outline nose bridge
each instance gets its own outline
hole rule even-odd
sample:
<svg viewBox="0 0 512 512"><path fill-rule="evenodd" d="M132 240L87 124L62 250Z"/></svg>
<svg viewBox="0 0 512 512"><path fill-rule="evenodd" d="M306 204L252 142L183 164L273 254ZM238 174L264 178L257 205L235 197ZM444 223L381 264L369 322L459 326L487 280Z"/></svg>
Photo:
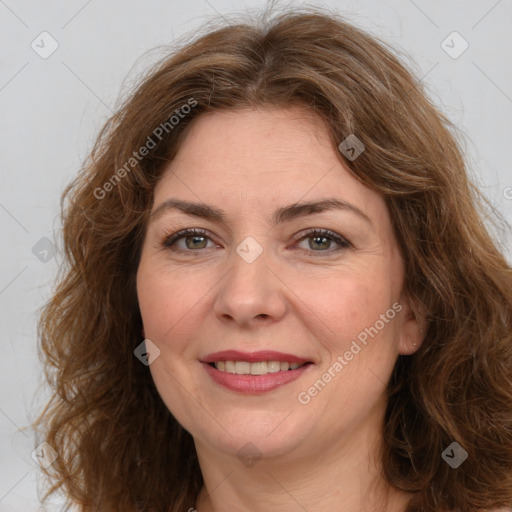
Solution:
<svg viewBox="0 0 512 512"><path fill-rule="evenodd" d="M272 256L255 237L247 236L236 248L229 259L229 270L222 281L215 302L214 310L217 315L226 317L227 316L240 323L250 323L252 319L263 316L278 319L284 312L285 306L281 283L270 269L272 265Z"/></svg>

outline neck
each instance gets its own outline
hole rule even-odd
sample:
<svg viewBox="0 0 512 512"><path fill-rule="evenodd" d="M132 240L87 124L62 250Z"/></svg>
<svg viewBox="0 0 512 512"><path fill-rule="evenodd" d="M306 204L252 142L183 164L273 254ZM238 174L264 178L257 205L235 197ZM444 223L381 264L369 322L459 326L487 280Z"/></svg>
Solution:
<svg viewBox="0 0 512 512"><path fill-rule="evenodd" d="M204 485L198 496L196 503L196 512L230 512L234 510L248 512L270 512L288 510L331 510L339 512L403 512L411 496L391 488L383 479L379 454L383 418L379 416L373 424L369 422L340 439L326 437L319 448L318 442L314 447L305 446L307 442L301 443L296 450L281 456L269 458L263 457L247 468L237 457L216 451L196 440L196 448L204 481Z"/></svg>

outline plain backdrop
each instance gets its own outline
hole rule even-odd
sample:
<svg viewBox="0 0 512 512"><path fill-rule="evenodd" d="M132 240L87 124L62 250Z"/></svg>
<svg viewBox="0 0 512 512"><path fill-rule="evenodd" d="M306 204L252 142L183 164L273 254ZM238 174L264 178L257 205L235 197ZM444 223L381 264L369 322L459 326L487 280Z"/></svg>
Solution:
<svg viewBox="0 0 512 512"><path fill-rule="evenodd" d="M79 170L100 128L116 107L119 95L140 73L162 55L162 50L150 52L152 48L171 44L178 37L219 15L231 20L230 14L264 7L265 1L201 0L176 1L95 0L49 1L0 0L0 170L1 176L0 209L1 243L0 295L1 335L0 377L0 512L29 512L42 510L37 493L39 469L31 455L37 441L28 426L47 397L37 351L37 318L44 301L49 298L61 259L59 207L61 192ZM432 99L465 136L466 157L470 171L496 210L509 222L512 216L512 180L509 151L512 140L512 2L508 0L376 0L313 2L309 3L334 7L348 19L409 55L409 65L423 81ZM505 229L495 235L510 261L511 253L510 231Z"/></svg>

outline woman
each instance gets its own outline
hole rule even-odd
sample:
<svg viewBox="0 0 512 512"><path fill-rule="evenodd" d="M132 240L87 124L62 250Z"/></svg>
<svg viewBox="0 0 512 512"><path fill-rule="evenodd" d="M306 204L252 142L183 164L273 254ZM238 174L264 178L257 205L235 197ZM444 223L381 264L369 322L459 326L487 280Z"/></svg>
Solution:
<svg viewBox="0 0 512 512"><path fill-rule="evenodd" d="M512 272L482 223L482 200L466 176L463 159L445 118L431 105L420 85L384 46L333 14L311 9L282 14L267 22L226 26L206 33L164 60L144 81L102 130L86 170L65 192L64 242L69 265L41 321L41 347L54 395L36 423L59 455L47 471L55 480L49 493L60 488L84 511L222 511L226 510L449 511L491 510L512 505Z"/></svg>

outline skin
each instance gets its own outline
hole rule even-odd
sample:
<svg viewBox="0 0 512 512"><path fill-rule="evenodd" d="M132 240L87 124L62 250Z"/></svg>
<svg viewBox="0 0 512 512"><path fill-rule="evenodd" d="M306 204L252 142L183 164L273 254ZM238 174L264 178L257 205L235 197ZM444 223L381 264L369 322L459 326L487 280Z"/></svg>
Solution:
<svg viewBox="0 0 512 512"><path fill-rule="evenodd" d="M177 210L166 210L149 221L137 275L137 289L145 336L159 347L160 354L149 367L157 388L167 407L194 439L205 484L196 503L189 504L200 512L331 510L346 512L403 510L410 496L389 489L381 477L378 453L386 403L385 388L399 354L412 354L421 345L420 321L403 292L404 267L384 198L359 182L342 162L321 119L298 107L282 109L248 109L203 115L195 120L175 159L167 166L154 191L153 212L168 198L207 203L226 212L226 224L187 215ZM209 353L229 349L244 351L273 350L297 355L315 363L298 379L268 393L248 395L225 389L213 382L199 361ZM298 394L308 390L365 329L371 326L397 302L402 308L306 405L298 402ZM335 210L316 213L273 226L270 219L277 208L301 201L318 200L333 196L359 208L371 220L371 224L348 210ZM161 244L169 235L185 228L203 228L209 237L193 244L192 235L167 248ZM351 242L347 249L334 242L315 242L316 235L301 235L308 228L327 228ZM248 235L256 240L263 252L250 264L235 251ZM249 467L237 457L237 452L249 442L257 448L257 461Z"/></svg>

